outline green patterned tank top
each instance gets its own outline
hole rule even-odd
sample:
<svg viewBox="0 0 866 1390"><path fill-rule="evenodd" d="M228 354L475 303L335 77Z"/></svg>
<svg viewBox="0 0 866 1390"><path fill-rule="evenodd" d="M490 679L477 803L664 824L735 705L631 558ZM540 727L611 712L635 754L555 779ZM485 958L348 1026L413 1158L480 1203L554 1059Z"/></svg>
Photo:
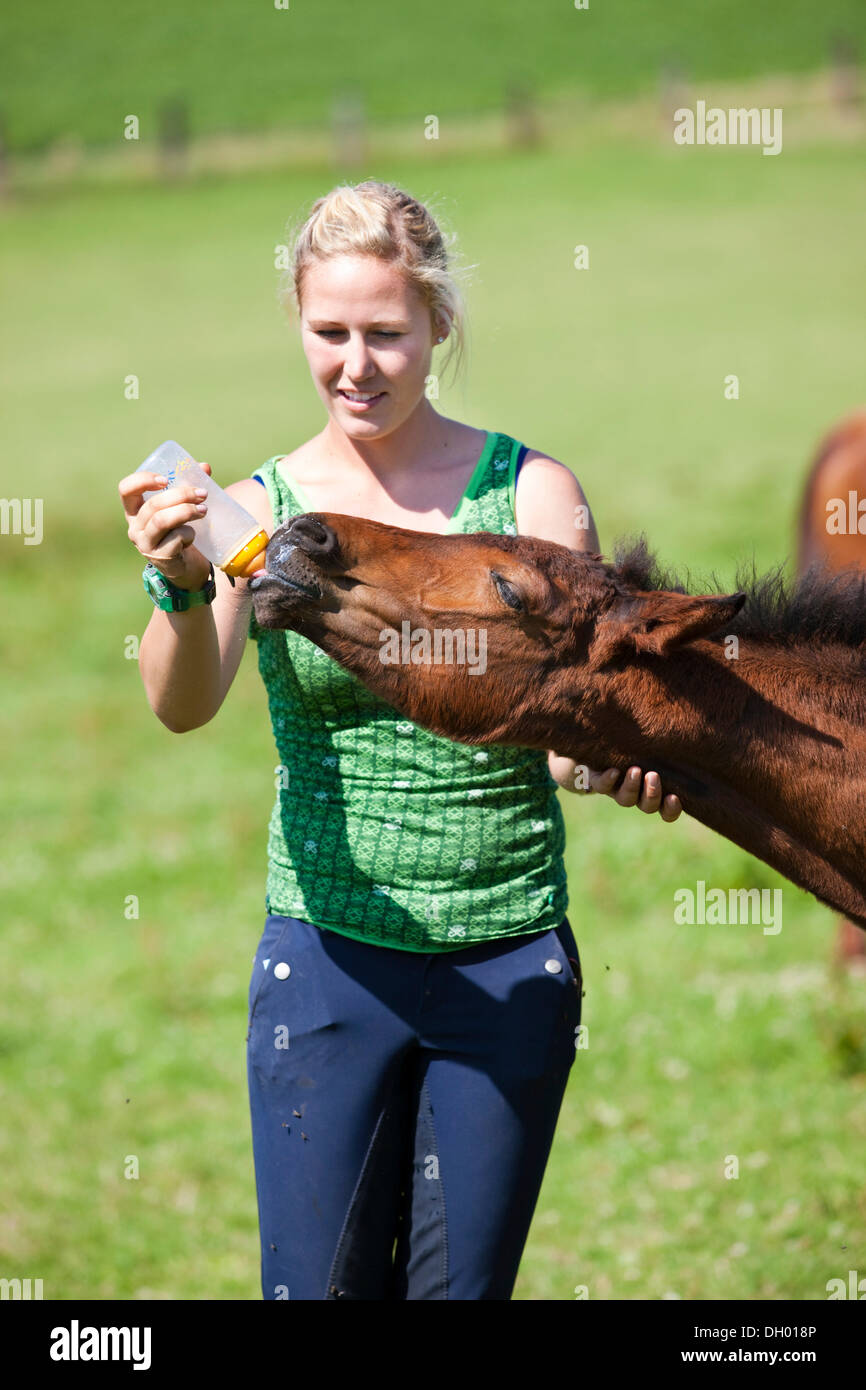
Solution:
<svg viewBox="0 0 866 1390"><path fill-rule="evenodd" d="M248 635L258 643L258 665L265 686L279 761L275 771L276 795L269 823L266 911L301 919L368 943L421 952L439 952L559 925L568 905L564 860L564 822L545 752L495 745L479 748L436 735L409 721L305 637L294 632L259 628L251 611ZM466 490L445 532L516 534L514 503L516 467L524 447L505 434L491 431ZM295 515L314 509L297 485L289 486L275 456L254 474L266 487L276 527Z"/></svg>

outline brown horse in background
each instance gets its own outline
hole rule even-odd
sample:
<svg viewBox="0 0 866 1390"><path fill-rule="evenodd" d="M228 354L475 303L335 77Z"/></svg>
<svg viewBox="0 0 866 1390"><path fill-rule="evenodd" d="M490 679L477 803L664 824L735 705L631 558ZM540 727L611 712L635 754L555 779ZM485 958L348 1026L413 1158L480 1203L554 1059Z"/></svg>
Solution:
<svg viewBox="0 0 866 1390"><path fill-rule="evenodd" d="M688 595L674 577L659 574L642 541L610 563L541 539L484 533L440 536L336 514L310 512L276 529L266 551L266 569L251 581L256 619L262 628L291 628L311 639L388 703L423 727L458 741L550 749L596 768L637 766L654 769L690 814L866 928L866 574L811 572L790 592L778 572L747 582L748 592Z"/></svg>
<svg viewBox="0 0 866 1390"><path fill-rule="evenodd" d="M824 563L835 571L850 565L866 568L866 406L844 418L825 436L818 448L805 485L799 520L798 555L798 571L803 574L811 564ZM839 508L829 506L836 500L843 502L847 514L851 512L850 493L854 494L854 508L863 503L862 514L858 516L862 529L848 525L842 531L834 524Z"/></svg>
<svg viewBox="0 0 866 1390"><path fill-rule="evenodd" d="M866 407L853 412L836 424L819 444L804 490L799 519L798 570L802 575L812 564L823 563L835 572L851 565L866 569ZM840 964L856 961L859 968L866 968L866 935L850 921L842 920L837 933L835 956ZM859 503L864 502L861 531ZM840 512L848 524L840 526Z"/></svg>

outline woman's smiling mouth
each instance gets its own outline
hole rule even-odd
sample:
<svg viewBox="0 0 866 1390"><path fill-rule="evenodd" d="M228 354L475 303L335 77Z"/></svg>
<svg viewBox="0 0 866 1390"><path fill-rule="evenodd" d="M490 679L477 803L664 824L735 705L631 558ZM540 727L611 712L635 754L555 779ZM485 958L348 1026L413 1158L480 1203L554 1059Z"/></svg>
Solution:
<svg viewBox="0 0 866 1390"><path fill-rule="evenodd" d="M370 408L384 397L385 392L360 392L338 389L338 395L355 410L364 410Z"/></svg>

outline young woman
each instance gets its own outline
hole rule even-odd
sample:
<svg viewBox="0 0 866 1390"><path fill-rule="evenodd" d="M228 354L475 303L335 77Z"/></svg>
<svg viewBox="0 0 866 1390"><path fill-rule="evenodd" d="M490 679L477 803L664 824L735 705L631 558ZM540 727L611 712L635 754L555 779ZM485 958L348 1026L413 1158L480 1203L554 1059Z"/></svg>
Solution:
<svg viewBox="0 0 866 1390"><path fill-rule="evenodd" d="M510 1299L575 1051L581 992L580 958L565 912L564 829L555 786L576 789L573 761L524 749L470 747L431 734L408 722L298 633L257 629L247 583L217 572L212 603L209 564L195 548L189 522L203 512L191 488L173 487L142 504L156 478L134 473L119 483L132 541L192 607L154 613L140 645L140 670L151 707L167 728L182 733L212 720L229 690L249 635L256 639L283 776L269 825L266 919L250 982L248 1073L261 1240L262 1289L265 1299ZM569 468L507 435L442 417L425 394L433 348L450 336L463 345L463 305L440 231L426 207L389 184L370 181L337 188L316 202L295 241L291 285L312 380L328 415L321 433L226 489L271 532L293 514L320 509L443 534L484 530L536 535L575 548L599 549L594 523L575 528L585 497ZM672 822L682 809L653 773L631 768L617 791L618 770L591 774L591 788Z"/></svg>

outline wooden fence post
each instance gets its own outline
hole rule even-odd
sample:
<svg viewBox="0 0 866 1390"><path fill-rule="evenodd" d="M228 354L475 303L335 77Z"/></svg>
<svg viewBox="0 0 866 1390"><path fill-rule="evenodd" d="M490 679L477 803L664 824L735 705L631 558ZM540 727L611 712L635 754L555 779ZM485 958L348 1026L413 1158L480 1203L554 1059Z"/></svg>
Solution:
<svg viewBox="0 0 866 1390"><path fill-rule="evenodd" d="M527 85L518 80L512 80L507 86L505 96L506 134L507 144L513 149L529 149L538 147L542 143L536 102L533 94Z"/></svg>
<svg viewBox="0 0 866 1390"><path fill-rule="evenodd" d="M856 113L860 105L860 74L855 46L849 35L839 34L834 37L831 46L832 78L832 93L834 103L843 114L848 115Z"/></svg>
<svg viewBox="0 0 866 1390"><path fill-rule="evenodd" d="M339 170L357 172L366 161L366 130L363 98L359 91L342 91L335 95L332 112L332 128L334 144L334 162Z"/></svg>
<svg viewBox="0 0 866 1390"><path fill-rule="evenodd" d="M0 201L4 200L11 194L10 179L9 157L5 113L0 110Z"/></svg>
<svg viewBox="0 0 866 1390"><path fill-rule="evenodd" d="M188 173L189 127L189 109L187 99L183 96L177 96L163 103L159 110L158 131L160 167L163 177L168 181L176 181L182 179Z"/></svg>
<svg viewBox="0 0 866 1390"><path fill-rule="evenodd" d="M670 135L673 128L674 113L687 104L688 93L684 73L678 61L674 58L668 58L662 65L659 84L659 96L660 112L665 131Z"/></svg>

